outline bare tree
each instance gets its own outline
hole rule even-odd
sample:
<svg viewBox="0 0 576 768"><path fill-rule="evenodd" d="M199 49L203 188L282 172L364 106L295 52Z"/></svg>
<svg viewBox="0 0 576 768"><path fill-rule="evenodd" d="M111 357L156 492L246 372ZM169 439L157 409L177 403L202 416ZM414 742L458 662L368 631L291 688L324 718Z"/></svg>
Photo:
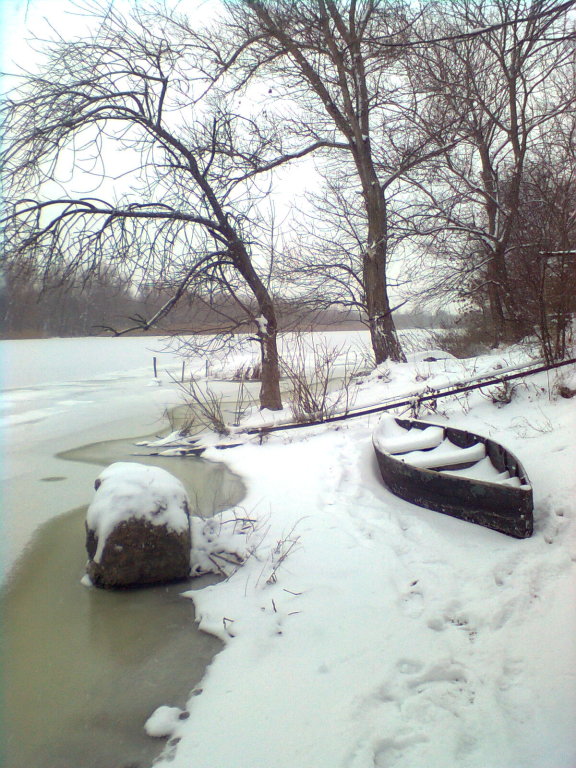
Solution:
<svg viewBox="0 0 576 768"><path fill-rule="evenodd" d="M294 214L295 225L286 241L279 262L279 267L283 273L290 276L294 289L298 290L303 306L308 307L311 317L320 317L330 310L337 310L338 319L352 320L368 325L369 314L363 277L362 255L364 250L367 229L366 212L354 178L349 179L334 169L331 174L326 174L322 192L307 194L304 205L298 206ZM391 278L391 257L398 242L393 212L389 220L387 287L398 288L399 280ZM392 314L406 302L401 301L391 309Z"/></svg>
<svg viewBox="0 0 576 768"><path fill-rule="evenodd" d="M261 348L262 384L260 406L281 409L277 344L277 320L266 274L261 275L253 260L262 221L257 204L268 192L261 175L288 158L273 158L269 140L249 117L232 111L210 70L206 49L190 34L191 22L136 5L126 17L101 0L82 0L75 8L93 20L95 30L89 38L66 40L59 37L42 43L44 58L40 72L24 73L4 102L2 169L8 201L5 218L5 258L11 265L34 263L37 274L94 277L113 265L118 273L139 283L146 280L171 291L168 300L151 318L135 317L129 330L154 328L192 289L208 297L213 292L228 293L250 323ZM73 193L74 185L86 188L87 178L94 188L89 192Z"/></svg>
<svg viewBox="0 0 576 768"><path fill-rule="evenodd" d="M96 278L82 279L81 274L75 277L54 272L47 281L38 281L35 268L25 269L22 264L13 269L6 262L1 270L2 284L2 307L0 311L0 337L5 338L16 338L20 336L84 336L94 332L97 326L105 322L115 322L140 310L139 301L128 281L122 279L110 269Z"/></svg>
<svg viewBox="0 0 576 768"><path fill-rule="evenodd" d="M570 5L541 0L535 3L527 0L457 0L443 4L435 21L429 21L423 37L440 39L443 31L444 41L412 51L410 70L440 111L459 117L461 141L427 170L420 169L411 177L421 196L411 212L412 222L416 215L421 232L429 236L428 248L445 259L439 272L442 291L451 290L480 302L487 300L494 339L513 338L525 330L525 317L510 269L510 259L515 247L514 236L522 207L521 190L528 163L544 140L548 125L574 108L576 91L573 78L573 31L567 13ZM459 38L459 33L472 27L484 32L473 39Z"/></svg>
<svg viewBox="0 0 576 768"><path fill-rule="evenodd" d="M283 119L284 129L340 153L339 163L352 162L367 218L367 233L362 255L362 276L373 348L377 363L389 358L400 360L404 358L395 330L387 289L388 234L386 189L383 185L373 147L375 131L381 129L383 123L376 125L375 114L382 107L386 73L397 57L372 46L379 36L391 34L395 21L391 6L380 2L340 3L329 0L304 0L298 3L282 0L248 1L243 3L228 3L231 19L228 28L236 39L244 40L245 48L243 61L247 77L261 71L269 78L274 92L283 93L294 100L297 113Z"/></svg>
<svg viewBox="0 0 576 768"><path fill-rule="evenodd" d="M576 167L573 142L562 142L563 135L549 131L548 138L556 140L543 147L539 157L533 159L526 167L519 194L519 212L511 238L509 261L510 278L517 294L521 317L527 327L533 328L538 337L544 357L549 362L565 358L571 338L573 317L576 308Z"/></svg>

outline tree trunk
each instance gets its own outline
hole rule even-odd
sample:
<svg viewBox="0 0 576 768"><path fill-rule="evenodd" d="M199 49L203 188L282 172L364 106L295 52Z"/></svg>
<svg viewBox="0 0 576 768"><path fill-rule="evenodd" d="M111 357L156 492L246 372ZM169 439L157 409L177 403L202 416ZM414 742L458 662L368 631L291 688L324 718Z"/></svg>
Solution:
<svg viewBox="0 0 576 768"><path fill-rule="evenodd" d="M509 276L506 258L506 249L518 210L518 179L515 179L515 191L508 203L509 212L506 216L502 210L499 201L503 191L499 186L497 173L493 166L490 149L483 134L479 133L476 138L482 165L481 175L485 198L488 234L497 241L495 245L488 253L487 276L489 283L489 303L494 345L496 346L502 341L513 341L520 331L517 311Z"/></svg>
<svg viewBox="0 0 576 768"><path fill-rule="evenodd" d="M267 408L271 410L282 410L282 405L280 388L279 359L277 345L277 333L276 320L273 310L271 314L261 307L262 313L258 319L258 337L261 348L261 376L260 405L261 409Z"/></svg>
<svg viewBox="0 0 576 768"><path fill-rule="evenodd" d="M357 159L357 164L363 184L363 192L368 222L368 246L363 257L363 281L371 338L376 364L380 364L389 359L396 362L405 362L406 358L400 345L392 315L387 289L386 269L387 265L387 229L386 200L371 162L371 158L360 154Z"/></svg>
<svg viewBox="0 0 576 768"><path fill-rule="evenodd" d="M376 363L378 365L389 359L402 362L406 360L397 336L395 325L390 310L390 306L386 288L384 262L385 256L377 252L383 250L377 246L373 246L364 257L363 273L371 341Z"/></svg>
<svg viewBox="0 0 576 768"><path fill-rule="evenodd" d="M489 259L487 267L487 276L489 283L489 296L490 310L495 346L503 341L508 342L513 342L522 334L523 330L521 320L511 286L506 260L503 251L503 247L500 243Z"/></svg>
<svg viewBox="0 0 576 768"><path fill-rule="evenodd" d="M490 326L492 330L492 344L496 347L503 341L505 334L505 318L500 294L499 287L496 281L491 279L488 288Z"/></svg>
<svg viewBox="0 0 576 768"><path fill-rule="evenodd" d="M230 229L229 237L234 263L248 285L256 300L260 314L255 320L257 327L257 335L261 350L261 386L259 399L261 409L282 410L282 404L280 385L279 358L277 347L277 320L273 301L268 291L255 270L249 255L243 243L237 239L234 232Z"/></svg>

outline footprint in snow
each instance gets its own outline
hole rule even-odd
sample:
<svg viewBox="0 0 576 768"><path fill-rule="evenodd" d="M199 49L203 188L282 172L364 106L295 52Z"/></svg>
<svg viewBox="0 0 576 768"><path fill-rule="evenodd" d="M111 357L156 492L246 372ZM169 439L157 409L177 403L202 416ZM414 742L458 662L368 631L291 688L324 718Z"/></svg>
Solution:
<svg viewBox="0 0 576 768"><path fill-rule="evenodd" d="M423 664L419 661L411 659L400 659L397 663L397 668L400 673L405 675L409 675L416 674L422 670Z"/></svg>
<svg viewBox="0 0 576 768"><path fill-rule="evenodd" d="M413 588L401 595L401 604L408 616L412 618L417 618L422 615L424 608L424 600L422 592L417 589Z"/></svg>
<svg viewBox="0 0 576 768"><path fill-rule="evenodd" d="M467 682L467 676L464 669L460 664L446 661L438 663L408 682L408 686L422 691L426 686L437 683L463 683Z"/></svg>
<svg viewBox="0 0 576 768"><path fill-rule="evenodd" d="M406 755L415 746L429 741L428 737L423 734L416 733L404 736L399 735L392 738L382 739L375 744L373 762L374 768L392 768L401 758L405 762Z"/></svg>
<svg viewBox="0 0 576 768"><path fill-rule="evenodd" d="M451 601L445 608L442 614L429 617L426 623L428 628L435 632L444 632L445 630L453 628L466 634L470 642L475 642L478 632L479 626L482 626L482 621L477 618L469 617L468 613L458 601Z"/></svg>

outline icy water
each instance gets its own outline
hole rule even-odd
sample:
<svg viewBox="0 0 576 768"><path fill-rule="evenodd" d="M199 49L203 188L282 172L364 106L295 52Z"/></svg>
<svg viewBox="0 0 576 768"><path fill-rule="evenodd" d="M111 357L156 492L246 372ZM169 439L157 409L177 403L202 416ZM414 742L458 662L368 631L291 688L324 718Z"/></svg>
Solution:
<svg viewBox="0 0 576 768"><path fill-rule="evenodd" d="M205 587L210 577L160 587L112 592L81 586L86 560L84 542L85 506L43 524L19 561L1 597L0 613L3 625L3 724L1 765L5 768L147 768L161 751L165 742L147 737L142 726L153 711L162 704L183 707L192 689L197 685L211 659L221 646L218 640L195 629L193 601L180 596L185 589ZM197 459L134 456L133 441L121 440L82 447L59 457L70 460L106 465L116 460L137 461L162 466L185 482L197 514L208 515L239 501L245 492L240 480L222 466ZM47 485L58 485L61 476L45 476Z"/></svg>

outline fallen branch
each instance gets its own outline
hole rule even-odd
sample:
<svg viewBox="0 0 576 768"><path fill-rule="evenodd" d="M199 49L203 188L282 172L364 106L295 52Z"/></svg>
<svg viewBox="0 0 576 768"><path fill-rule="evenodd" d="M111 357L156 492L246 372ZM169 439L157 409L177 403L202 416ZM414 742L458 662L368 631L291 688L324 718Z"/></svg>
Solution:
<svg viewBox="0 0 576 768"><path fill-rule="evenodd" d="M301 428L342 421L357 417L369 415L401 407L438 399L520 378L551 370L576 363L576 357L556 363L544 365L529 369L526 368L518 372L501 375L488 374L484 377L475 377L471 383L420 393L411 394L400 399L393 399L384 404L366 409L355 411L350 411L344 414L329 417L322 420L304 423L292 423L255 427L244 430L244 434L255 435L265 435L272 432Z"/></svg>

